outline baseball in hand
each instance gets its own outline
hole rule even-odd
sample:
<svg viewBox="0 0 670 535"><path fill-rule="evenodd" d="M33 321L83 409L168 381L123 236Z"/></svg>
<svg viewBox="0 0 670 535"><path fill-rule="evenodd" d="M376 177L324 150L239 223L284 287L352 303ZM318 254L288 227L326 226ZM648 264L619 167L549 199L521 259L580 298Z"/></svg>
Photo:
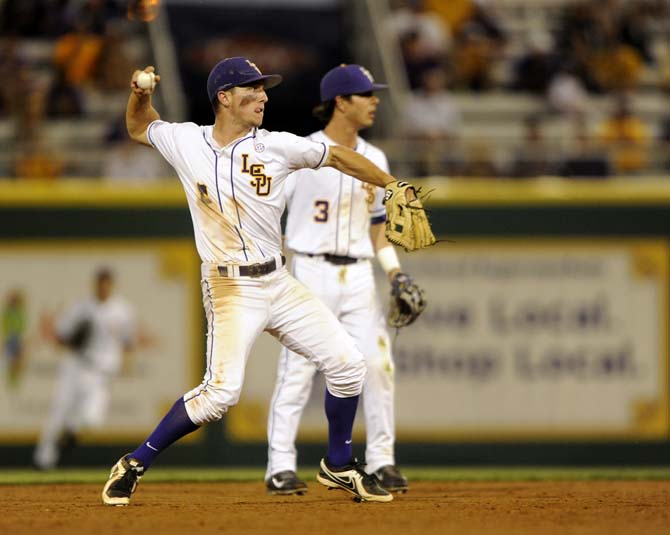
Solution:
<svg viewBox="0 0 670 535"><path fill-rule="evenodd" d="M152 72L147 72L143 71L138 75L136 80L137 86L141 89L153 89L155 86L155 74Z"/></svg>

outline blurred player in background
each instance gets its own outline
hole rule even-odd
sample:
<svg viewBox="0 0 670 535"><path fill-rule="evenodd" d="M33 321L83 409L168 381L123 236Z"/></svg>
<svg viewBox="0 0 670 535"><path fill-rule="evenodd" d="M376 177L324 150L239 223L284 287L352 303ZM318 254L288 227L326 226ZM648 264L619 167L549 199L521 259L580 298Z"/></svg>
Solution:
<svg viewBox="0 0 670 535"><path fill-rule="evenodd" d="M407 491L407 481L395 467L394 448L394 367L386 324L376 291L371 260L376 254L390 281L401 270L394 247L387 241L384 232L386 213L383 204L384 189L356 180L334 168L324 167L318 170L304 169L289 175L286 192L288 213L286 232L287 247L293 251L292 273L328 306L354 340L366 359L368 370L363 391L367 438L366 453L366 472L376 475L387 491ZM303 494L308 486L298 478L295 441L300 419L309 397L317 366L284 347L280 356L276 384L268 419L268 462L265 480L269 494ZM369 71L362 66L351 64L333 68L322 79L320 89L322 103L314 109L314 115L326 125L324 129L309 135L309 139L331 145L338 144L352 149L388 172L388 162L384 153L358 136L358 132L373 125L379 98L374 92L388 86L375 83Z"/></svg>
<svg viewBox="0 0 670 535"><path fill-rule="evenodd" d="M61 363L51 410L34 453L34 466L44 471L56 467L62 452L75 445L78 434L82 429L101 426L105 418L109 403L111 381L122 369L136 341L134 313L131 306L121 297L114 294L114 276L108 268L102 268L95 273L93 295L75 304L62 315L54 326L52 318L44 318L42 327L44 336L68 350Z"/></svg>
<svg viewBox="0 0 670 535"><path fill-rule="evenodd" d="M284 189L286 177L298 169L330 166L381 188L397 181L393 177L350 148L305 139L286 132L271 132L260 128L268 100L266 90L281 83L280 75L264 75L248 58L234 57L222 60L210 71L206 90L215 115L214 125L201 126L194 123L170 123L162 120L150 101L156 82L160 80L151 67L133 74L126 116L128 132L134 141L156 148L176 170L185 191L193 223L197 249L202 261L202 290L207 322L207 368L201 384L177 399L162 421L136 450L121 457L113 467L101 495L106 505L128 505L140 479L164 449L208 422L217 421L239 400L251 346L264 330L276 337L283 345L311 360L323 371L327 384L325 410L329 426L327 455L321 460L317 480L329 488L343 489L360 501L390 502L393 498L352 456L352 428L366 372L365 358L330 310L287 272L282 251L280 219L286 204Z"/></svg>

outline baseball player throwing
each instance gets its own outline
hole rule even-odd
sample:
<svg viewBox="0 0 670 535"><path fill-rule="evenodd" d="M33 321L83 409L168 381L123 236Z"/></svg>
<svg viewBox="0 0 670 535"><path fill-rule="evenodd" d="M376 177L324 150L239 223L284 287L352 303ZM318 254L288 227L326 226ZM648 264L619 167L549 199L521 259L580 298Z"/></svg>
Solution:
<svg viewBox="0 0 670 535"><path fill-rule="evenodd" d="M121 370L124 354L136 346L135 314L130 304L120 296L114 294L114 278L110 269L102 268L95 275L93 295L75 304L64 313L55 326L46 318L43 325L44 335L70 350L61 363L58 379L50 412L34 453L34 466L42 471L56 467L63 449L74 446L80 429L101 426L108 410L111 380Z"/></svg>
<svg viewBox="0 0 670 535"><path fill-rule="evenodd" d="M294 252L292 274L323 301L341 322L365 357L368 370L363 390L367 438L366 471L377 476L387 491L407 491L407 481L395 467L394 450L394 371L389 338L375 286L371 258L376 255L391 281L400 271L399 260L392 245L386 239L384 233L386 214L383 204L384 190L359 181L335 168L325 167L318 170L304 169L291 174L287 181L286 194L289 213L286 230L287 246ZM276 383L268 420L268 461L265 486L270 494L303 494L308 486L296 476L297 456L295 440L301 415L309 397L316 366L285 347L280 356ZM351 64L333 68L322 79L320 89L322 103L314 111L315 116L327 124L323 130L314 133L307 138L330 145L335 144L351 148L387 172L388 164L384 153L358 136L360 130L372 126L379 98L373 93L388 86L375 83L370 73L362 66Z"/></svg>
<svg viewBox="0 0 670 535"><path fill-rule="evenodd" d="M327 455L321 460L318 480L329 488L345 489L358 500L388 502L393 496L380 486L376 477L368 475L352 456L351 431L366 372L365 358L330 310L285 270L281 247L280 217L285 207L284 185L289 173L303 168L318 169L326 165L378 187L388 186L387 196L397 212L406 214L402 222L392 226L403 240L403 229L413 225L420 231L409 237L409 247L423 247L435 241L428 225L408 219L421 211L403 209L397 202L420 205L409 185L399 182L354 150L296 136L285 132L270 132L260 128L268 99L266 90L280 83L280 75L263 75L253 62L241 57L222 59L209 74L206 91L215 113L215 125L201 126L191 123L163 122L151 103L151 94L160 78L156 75L140 87L137 82L141 70L133 74L126 116L128 132L133 140L156 148L176 170L185 191L193 223L197 249L202 261L202 290L207 323L206 370L201 384L178 399L148 438L135 451L123 456L113 467L102 492L102 501L110 505L127 505L141 477L165 448L204 424L221 418L239 399L250 348L263 330L273 334L285 347L310 360L325 376L327 387L325 410L329 425Z"/></svg>

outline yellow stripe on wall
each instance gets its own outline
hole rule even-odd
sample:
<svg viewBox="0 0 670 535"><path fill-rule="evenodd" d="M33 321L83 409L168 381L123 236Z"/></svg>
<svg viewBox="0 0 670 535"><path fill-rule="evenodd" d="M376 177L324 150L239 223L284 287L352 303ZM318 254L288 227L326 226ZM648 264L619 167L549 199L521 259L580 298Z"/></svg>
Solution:
<svg viewBox="0 0 670 535"><path fill-rule="evenodd" d="M153 185L126 183L121 184L102 181L98 179L69 179L56 182L18 181L0 182L0 206L59 207L104 207L149 206L177 207L186 206L185 194L179 181L175 179Z"/></svg>
<svg viewBox="0 0 670 535"><path fill-rule="evenodd" d="M435 206L462 205L587 205L612 204L636 205L653 204L670 204L670 176L666 179L652 179L570 180L552 177L523 180L449 179L441 177L432 177L425 179L419 179L411 183L422 188L423 192L431 192L427 204Z"/></svg>
<svg viewBox="0 0 670 535"><path fill-rule="evenodd" d="M475 205L483 206L518 205L587 205L611 204L640 205L650 204L659 205L670 204L670 178L637 179L572 180L550 177L527 180L481 179L430 177L410 181L425 192L431 192L426 204L436 206ZM67 206L90 207L153 206L175 207L186 206L185 194L179 181L174 178L150 185L142 184L105 182L98 179L68 179L55 182L21 181L0 181L0 206Z"/></svg>

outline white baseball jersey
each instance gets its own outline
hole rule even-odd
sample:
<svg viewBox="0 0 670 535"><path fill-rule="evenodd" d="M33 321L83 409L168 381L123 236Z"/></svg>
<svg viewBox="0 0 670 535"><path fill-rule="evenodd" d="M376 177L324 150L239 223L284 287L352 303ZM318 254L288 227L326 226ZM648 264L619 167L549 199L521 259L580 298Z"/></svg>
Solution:
<svg viewBox="0 0 670 535"><path fill-rule="evenodd" d="M281 254L281 236L280 219L285 207L284 185L287 174L301 168L318 168L327 160L328 148L326 143L313 141L285 132L272 132L262 129L251 129L249 134L232 142L224 147L219 147L212 137L213 126L200 126L193 123L173 123L157 120L148 125L147 136L150 142L176 170L185 190L193 223L197 250L203 262L217 264L253 264Z"/></svg>
<svg viewBox="0 0 670 535"><path fill-rule="evenodd" d="M363 356L332 313L311 293L293 278L281 264L273 272L256 277L221 275L218 269L221 264L245 265L277 260L281 252L281 234L280 219L286 204L284 188L287 176L296 169L321 167L328 157L329 145L283 132L272 132L254 128L246 135L220 148L213 138L213 126L200 126L193 123L168 123L157 119L146 130L149 141L175 169L185 190L194 227L196 244L202 261L202 286L207 326L207 367L201 384L184 395L185 407L191 421L198 425L221 418L239 399L243 382L245 365L256 338L264 329L276 337L282 344L311 361L323 372L330 392L339 398L360 395L366 370Z"/></svg>
<svg viewBox="0 0 670 535"><path fill-rule="evenodd" d="M394 465L394 364L385 320L375 287L372 264L369 260L374 254L369 232L371 222L382 223L385 219L385 209L382 203L384 191L380 188L362 183L332 168L323 168L317 171L302 170L289 175L287 190L288 216L286 234L288 247L297 252L316 256L294 255L292 269L295 277L318 296L335 315L364 355L368 370L363 393L366 428L366 470L371 473L386 465ZM308 402L317 367L289 350L283 349L279 361L276 382L268 419L268 460L265 479L285 470L297 471L297 451L295 443L302 412ZM358 137L356 150L388 173L388 165L384 152ZM326 253L364 259L348 265L333 265L321 255ZM335 143L320 130L309 137L330 145Z"/></svg>
<svg viewBox="0 0 670 535"><path fill-rule="evenodd" d="M134 335L134 314L131 307L125 300L118 296L113 296L103 302L90 298L75 305L62 316L56 327L56 332L60 338L69 338L82 321L91 321L90 337L81 351L81 355L88 365L99 371L111 374L118 372L121 366L124 349L130 344Z"/></svg>
<svg viewBox="0 0 670 535"><path fill-rule="evenodd" d="M333 168L328 167L318 170L304 169L293 173L289 176L286 193L289 213L286 226L287 245L291 250L302 253L319 254L327 253L358 258L373 258L374 252L369 233L370 223L380 223L385 221L385 209L382 203L384 189L357 180ZM388 164L385 154L378 148L358 137L356 151L367 158L388 173ZM328 145L337 144L322 131L318 131L308 137L313 140Z"/></svg>

